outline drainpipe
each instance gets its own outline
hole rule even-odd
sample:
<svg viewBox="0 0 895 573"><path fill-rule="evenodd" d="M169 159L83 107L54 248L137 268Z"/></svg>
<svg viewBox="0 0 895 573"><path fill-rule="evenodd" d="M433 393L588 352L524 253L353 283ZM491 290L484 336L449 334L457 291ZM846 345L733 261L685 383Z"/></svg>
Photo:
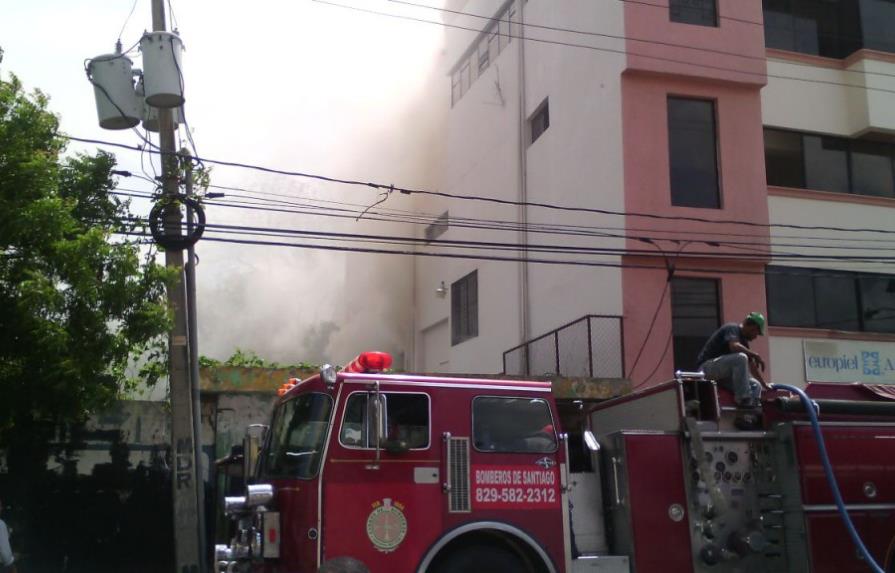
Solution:
<svg viewBox="0 0 895 573"><path fill-rule="evenodd" d="M518 147L519 155L518 170L518 193L519 201L524 203L528 200L527 177L527 131L525 65L524 1L519 1L517 15L519 32L517 36L519 45L519 79L518 102L519 108L518 131ZM529 263L523 260L520 264L520 344L526 343L530 338L531 329L530 314ZM529 239L527 230L528 218L528 208L524 205L520 205L518 209L518 217L522 228L519 235L522 258L527 259ZM510 24L510 34L514 24Z"/></svg>

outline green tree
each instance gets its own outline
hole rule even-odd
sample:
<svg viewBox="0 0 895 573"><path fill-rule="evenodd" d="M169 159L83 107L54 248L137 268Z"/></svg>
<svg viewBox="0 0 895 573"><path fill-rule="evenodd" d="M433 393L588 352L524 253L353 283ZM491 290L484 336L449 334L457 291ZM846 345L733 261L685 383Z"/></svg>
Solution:
<svg viewBox="0 0 895 573"><path fill-rule="evenodd" d="M164 372L162 336L171 325L163 290L172 275L150 258L141 256L140 245L132 238L115 233L134 228L129 204L112 195L115 158L108 153L63 155L67 141L58 134L58 118L48 110L48 98L40 92L25 93L19 80L11 75L5 80L0 76L0 398L0 445L20 446L34 427L80 420L130 390L139 378L152 383ZM138 358L142 366L137 377L127 375ZM10 471L14 464L10 450Z"/></svg>

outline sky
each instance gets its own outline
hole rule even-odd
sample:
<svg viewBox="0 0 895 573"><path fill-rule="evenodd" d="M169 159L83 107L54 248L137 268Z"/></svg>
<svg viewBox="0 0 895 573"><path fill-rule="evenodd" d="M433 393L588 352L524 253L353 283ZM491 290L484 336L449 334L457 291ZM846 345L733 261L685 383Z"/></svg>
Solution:
<svg viewBox="0 0 895 573"><path fill-rule="evenodd" d="M449 82L443 69L443 28L348 10L308 0L270 0L252 3L225 0L170 0L174 22L183 40L186 113L199 156L409 187L429 187L434 181L438 127L449 105ZM325 251L201 243L197 244L200 354L224 360L239 346L270 360L344 363L363 350L405 351L410 334L411 258L333 253ZM0 74L16 73L28 89L39 88L50 96L50 109L61 116L61 131L76 136L138 145L141 141L133 131L107 131L98 126L93 90L84 73L84 59L112 52L119 33L124 47L132 46L151 25L151 0L36 0L28 2L4 0L0 29L0 46L5 52ZM213 184L365 205L377 201L376 191L214 166ZM391 234L409 231L390 224L208 207L208 223ZM432 18L432 14L382 0L344 0L348 4L400 14ZM125 150L115 151L122 169L153 174L149 156ZM135 178L119 179L120 188L150 190L152 184ZM388 208L412 209L410 201L397 195L388 199ZM134 209L145 216L149 203L136 199ZM72 143L68 151L93 151L96 147ZM138 53L133 66L142 67Z"/></svg>

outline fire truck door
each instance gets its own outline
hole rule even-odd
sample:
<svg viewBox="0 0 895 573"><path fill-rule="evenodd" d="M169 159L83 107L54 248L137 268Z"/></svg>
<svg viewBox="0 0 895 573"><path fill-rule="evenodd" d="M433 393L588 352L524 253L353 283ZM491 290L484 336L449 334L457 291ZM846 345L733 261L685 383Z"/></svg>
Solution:
<svg viewBox="0 0 895 573"><path fill-rule="evenodd" d="M443 504L440 472L441 440L433 437L431 427L431 400L427 393L364 390L350 393L336 419L331 446L324 474L324 558L347 555L360 559L373 571L412 572L418 563L420 552L437 538L442 526L440 511Z"/></svg>
<svg viewBox="0 0 895 573"><path fill-rule="evenodd" d="M541 542L557 563L562 563L563 537L561 475L560 463L563 458L549 403L541 398L500 396L479 396L473 399L472 410L473 431L470 474L471 508L476 518L506 522L530 534Z"/></svg>

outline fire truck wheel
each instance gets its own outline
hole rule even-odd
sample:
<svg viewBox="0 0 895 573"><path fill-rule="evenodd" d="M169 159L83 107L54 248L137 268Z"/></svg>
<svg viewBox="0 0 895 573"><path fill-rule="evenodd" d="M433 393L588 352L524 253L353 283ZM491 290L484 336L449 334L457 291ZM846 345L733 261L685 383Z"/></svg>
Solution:
<svg viewBox="0 0 895 573"><path fill-rule="evenodd" d="M490 573L523 573L531 571L531 567L520 557L507 548L496 545L471 545L456 550L439 560L434 568L430 569L430 573L467 573L473 571L486 571Z"/></svg>

